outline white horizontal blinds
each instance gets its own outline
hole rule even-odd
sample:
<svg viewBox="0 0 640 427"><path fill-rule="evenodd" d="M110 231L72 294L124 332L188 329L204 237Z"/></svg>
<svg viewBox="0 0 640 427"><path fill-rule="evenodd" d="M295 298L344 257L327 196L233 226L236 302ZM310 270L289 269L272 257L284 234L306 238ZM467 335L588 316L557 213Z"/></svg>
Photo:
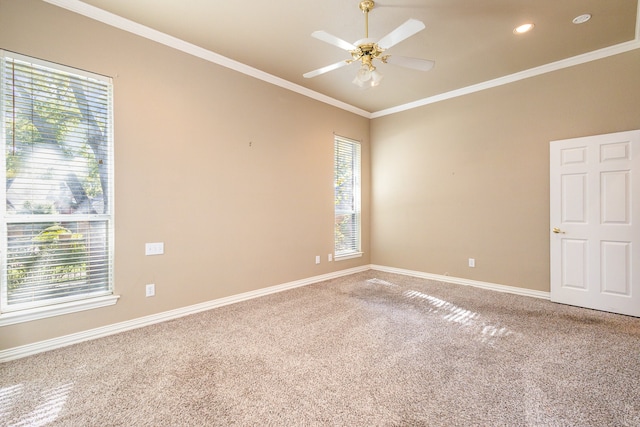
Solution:
<svg viewBox="0 0 640 427"><path fill-rule="evenodd" d="M110 92L108 83L79 76L6 57L3 72L4 111L6 134L7 213L21 215L97 213L107 213L103 187L108 187L108 144L110 124Z"/></svg>
<svg viewBox="0 0 640 427"><path fill-rule="evenodd" d="M16 55L5 54L2 59L2 110L6 184L4 193L6 201L3 211L3 233L2 310L7 311L33 307L112 293L111 266L111 136L112 122L110 81L104 77L93 78L86 72L75 73L69 69Z"/></svg>
<svg viewBox="0 0 640 427"><path fill-rule="evenodd" d="M334 161L335 213L335 255L339 257L360 252L360 174L361 148L359 142L336 136L335 140Z"/></svg>
<svg viewBox="0 0 640 427"><path fill-rule="evenodd" d="M104 221L85 221L87 222L37 223L16 223L8 224L7 261L7 303L9 307L19 305L34 305L45 300L58 302L96 294L103 295L109 292L109 279L108 250L106 228L108 224Z"/></svg>

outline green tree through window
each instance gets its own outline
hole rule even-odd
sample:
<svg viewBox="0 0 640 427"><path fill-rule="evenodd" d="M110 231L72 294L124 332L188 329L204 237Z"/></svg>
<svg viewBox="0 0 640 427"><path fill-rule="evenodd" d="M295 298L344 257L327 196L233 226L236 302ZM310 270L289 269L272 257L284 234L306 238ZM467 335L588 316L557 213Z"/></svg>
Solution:
<svg viewBox="0 0 640 427"><path fill-rule="evenodd" d="M1 106L3 125L2 139L5 159L5 176L2 241L5 256L3 262L1 311L5 312L112 293L111 265L112 237L111 181L112 144L111 81L107 78L2 51L0 89L3 101Z"/></svg>

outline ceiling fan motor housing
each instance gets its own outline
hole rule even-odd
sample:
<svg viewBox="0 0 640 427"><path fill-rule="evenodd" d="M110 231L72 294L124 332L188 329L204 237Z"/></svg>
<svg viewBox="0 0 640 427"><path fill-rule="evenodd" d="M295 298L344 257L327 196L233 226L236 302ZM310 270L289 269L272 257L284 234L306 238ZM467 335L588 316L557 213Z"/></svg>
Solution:
<svg viewBox="0 0 640 427"><path fill-rule="evenodd" d="M356 43L357 49L350 52L352 56L352 62L361 61L363 65L367 65L371 70L376 68L372 65L372 61L380 56L383 51L379 46L370 39L362 39Z"/></svg>

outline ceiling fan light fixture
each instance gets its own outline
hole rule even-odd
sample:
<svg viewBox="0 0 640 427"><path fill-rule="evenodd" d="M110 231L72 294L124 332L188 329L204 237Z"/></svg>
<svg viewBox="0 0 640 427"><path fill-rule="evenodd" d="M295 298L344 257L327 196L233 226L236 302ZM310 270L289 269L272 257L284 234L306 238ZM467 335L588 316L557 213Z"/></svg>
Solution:
<svg viewBox="0 0 640 427"><path fill-rule="evenodd" d="M371 79L372 76L372 72L369 67L365 64L363 64L358 71L356 77L359 81L364 82L366 82Z"/></svg>
<svg viewBox="0 0 640 427"><path fill-rule="evenodd" d="M363 65L358 71L352 83L361 88L375 87L379 85L383 78L383 75L377 71L375 67L370 67L367 65Z"/></svg>
<svg viewBox="0 0 640 427"><path fill-rule="evenodd" d="M384 76L381 73L374 69L371 73L371 86L374 87L379 85L382 80Z"/></svg>

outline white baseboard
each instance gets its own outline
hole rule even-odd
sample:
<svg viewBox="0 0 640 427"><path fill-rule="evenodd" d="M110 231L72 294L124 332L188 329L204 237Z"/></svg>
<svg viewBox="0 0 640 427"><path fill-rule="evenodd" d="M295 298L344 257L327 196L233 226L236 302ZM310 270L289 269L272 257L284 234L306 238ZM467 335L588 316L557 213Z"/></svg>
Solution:
<svg viewBox="0 0 640 427"><path fill-rule="evenodd" d="M214 300L164 312L89 330L60 337L8 349L0 351L0 363L5 362L78 343L111 335L135 329L178 318L219 307L275 293L369 270L369 265L343 270L256 290Z"/></svg>
<svg viewBox="0 0 640 427"><path fill-rule="evenodd" d="M25 357L90 340L99 338L135 329L178 318L219 307L275 293L369 270L371 269L386 272L475 287L537 298L550 299L550 293L546 292L471 280L449 276L433 274L372 264L325 274L226 297L135 319L64 336L8 349L0 351L0 363Z"/></svg>
<svg viewBox="0 0 640 427"><path fill-rule="evenodd" d="M371 265L370 268L374 270L422 278L443 282L476 287L496 291L550 300L550 292L540 291L491 283L443 275L434 274L377 265Z"/></svg>

